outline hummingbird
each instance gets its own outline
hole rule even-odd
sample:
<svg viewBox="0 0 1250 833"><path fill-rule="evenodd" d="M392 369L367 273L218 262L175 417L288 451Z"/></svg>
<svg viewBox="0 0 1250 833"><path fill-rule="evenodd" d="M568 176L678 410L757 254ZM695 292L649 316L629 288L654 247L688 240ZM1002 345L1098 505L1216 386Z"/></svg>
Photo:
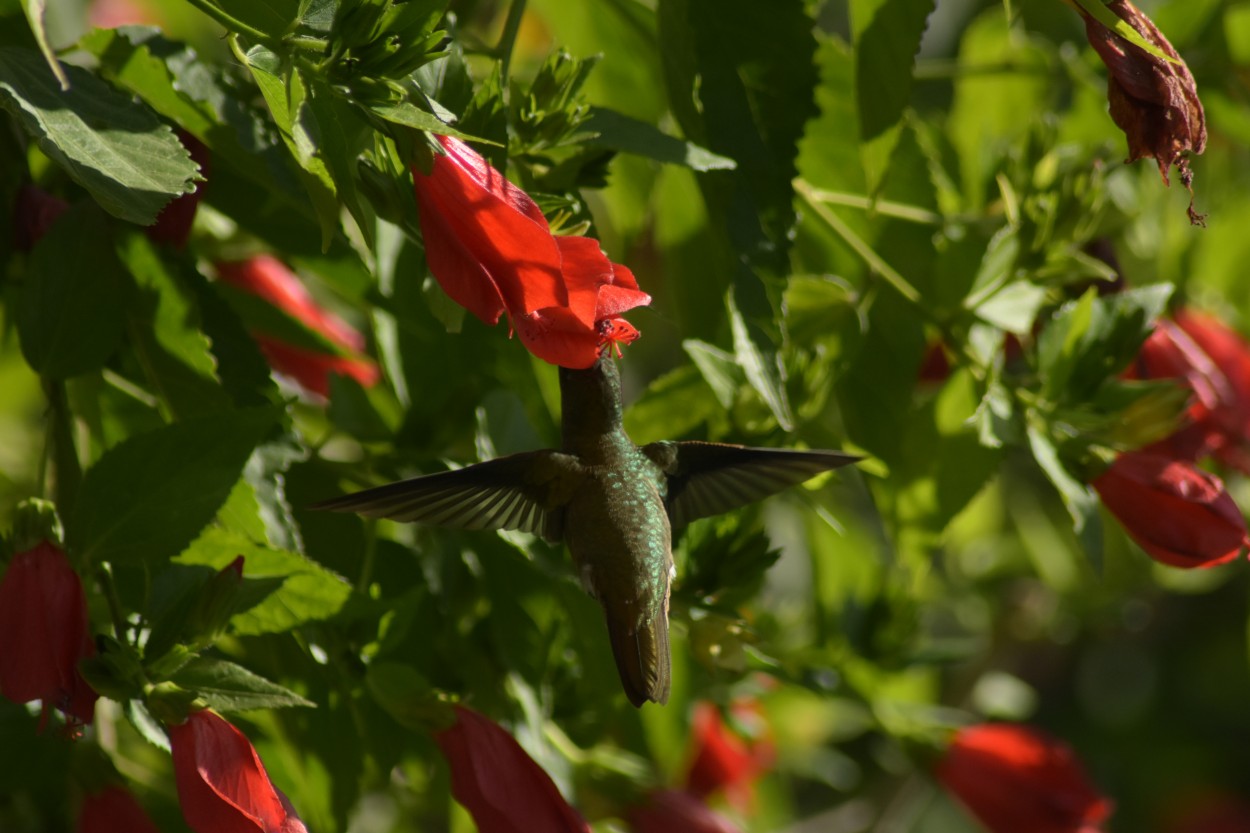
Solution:
<svg viewBox="0 0 1250 833"><path fill-rule="evenodd" d="M762 499L823 472L855 462L859 457L835 451L761 448L701 441L661 441L638 447L624 431L619 370L607 349L589 369L559 369L562 410L562 448L523 452L448 471L403 480L314 504L312 508L469 530L520 530L568 547L584 589L603 606L613 654L626 696L636 708L649 701L664 704L670 693L669 600L674 571L672 533L696 519L717 515Z"/></svg>

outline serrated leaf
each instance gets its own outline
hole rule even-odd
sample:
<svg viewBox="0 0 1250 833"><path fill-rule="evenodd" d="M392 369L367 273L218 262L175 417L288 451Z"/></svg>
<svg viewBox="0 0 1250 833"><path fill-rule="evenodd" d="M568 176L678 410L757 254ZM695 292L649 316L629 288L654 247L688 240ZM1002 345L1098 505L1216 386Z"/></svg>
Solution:
<svg viewBox="0 0 1250 833"><path fill-rule="evenodd" d="M22 352L30 366L47 379L62 380L100 368L108 361L122 339L124 324L123 303L129 284L113 250L106 219L93 205L83 203L60 218L34 248L17 310L17 324Z"/></svg>
<svg viewBox="0 0 1250 833"><path fill-rule="evenodd" d="M153 244L145 235L131 232L118 242L118 253L134 278L140 297L126 307L126 315L131 322L132 344L146 373L145 381L169 407L176 417L183 418L229 409L231 401L216 376L216 367L209 340L198 326L199 313L193 294L180 284Z"/></svg>
<svg viewBox="0 0 1250 833"><path fill-rule="evenodd" d="M240 555L244 556L245 575L251 578L284 578L282 586L258 605L233 617L230 624L237 633L248 635L286 632L306 622L328 618L339 611L351 593L351 588L343 579L305 556L259 544L231 530L214 527L207 530L176 558L180 564L203 564L220 570Z"/></svg>
<svg viewBox="0 0 1250 833"><path fill-rule="evenodd" d="M928 19L934 8L934 0L851 0L850 11L856 58L856 85L862 155L869 180L869 193L875 193L884 179L889 159L899 138L900 122L911 95L914 62Z"/></svg>
<svg viewBox="0 0 1250 833"><path fill-rule="evenodd" d="M250 101L251 91L239 91L221 68L206 62L188 46L167 39L154 27L128 26L115 29L97 29L80 39L79 46L99 58L99 72L114 83L137 94L158 113L197 137L221 158L291 206L307 212L301 188L286 164L286 153L262 118L262 111Z"/></svg>
<svg viewBox="0 0 1250 833"><path fill-rule="evenodd" d="M296 707L316 707L315 703L286 688L257 675L236 663L212 657L199 657L181 668L172 678L173 682L185 689L197 692L213 709L220 711L242 711L261 709Z"/></svg>
<svg viewBox="0 0 1250 833"><path fill-rule="evenodd" d="M87 472L67 527L68 543L84 562L105 561L128 563L163 561L182 551L208 523L224 503L254 448L262 441L276 420L275 411L267 408L233 411L171 425L131 437L108 450Z"/></svg>
<svg viewBox="0 0 1250 833"><path fill-rule="evenodd" d="M150 225L170 199L192 191L197 173L196 165L174 135L146 106L123 95L81 68L66 66L72 87L64 92L39 55L26 49L0 46L0 103L38 142L41 149L54 160L110 214L140 225Z"/></svg>
<svg viewBox="0 0 1250 833"><path fill-rule="evenodd" d="M592 109L590 118L582 125L582 129L597 135L587 143L645 157L661 162L680 165L697 171L730 170L738 165L733 159L714 153L697 145L666 134L652 125L607 108L597 107Z"/></svg>

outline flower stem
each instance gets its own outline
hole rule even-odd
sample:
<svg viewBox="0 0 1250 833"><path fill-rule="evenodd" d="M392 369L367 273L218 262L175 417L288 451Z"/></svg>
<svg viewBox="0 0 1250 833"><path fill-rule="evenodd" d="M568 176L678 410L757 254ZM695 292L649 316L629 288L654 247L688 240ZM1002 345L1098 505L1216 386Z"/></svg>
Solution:
<svg viewBox="0 0 1250 833"><path fill-rule="evenodd" d="M106 563L100 563L95 570L95 575L99 586L107 602L113 627L114 636L119 642L126 644L126 633L128 626L120 599L118 595L110 566Z"/></svg>
<svg viewBox="0 0 1250 833"><path fill-rule="evenodd" d="M66 391L64 383L44 379L44 390L49 409L48 450L46 457L50 457L55 502L62 517L69 515L82 479L82 471L74 441L72 416L66 400Z"/></svg>
<svg viewBox="0 0 1250 833"><path fill-rule="evenodd" d="M235 18L208 0L185 0L190 4L221 25L233 34L241 34L275 49L278 43L267 34Z"/></svg>
<svg viewBox="0 0 1250 833"><path fill-rule="evenodd" d="M526 6L526 0L513 0L508 13L500 40L495 50L501 63L501 87L506 91L508 82L510 65L512 53Z"/></svg>

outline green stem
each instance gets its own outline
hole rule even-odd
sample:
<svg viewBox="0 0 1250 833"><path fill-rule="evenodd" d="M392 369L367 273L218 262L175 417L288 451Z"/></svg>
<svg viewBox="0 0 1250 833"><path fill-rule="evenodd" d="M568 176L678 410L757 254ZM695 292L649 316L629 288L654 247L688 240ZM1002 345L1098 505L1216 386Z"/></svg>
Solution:
<svg viewBox="0 0 1250 833"><path fill-rule="evenodd" d="M925 225L942 226L947 222L940 213L912 205L883 200L874 200L863 195L844 192L827 191L807 185L810 198L825 204L838 205L860 209L885 216Z"/></svg>
<svg viewBox="0 0 1250 833"><path fill-rule="evenodd" d="M365 534L366 538L360 573L357 582L357 590L367 595L374 564L377 546L376 521L370 518L365 525Z"/></svg>
<svg viewBox="0 0 1250 833"><path fill-rule="evenodd" d="M833 231L874 271L879 275L906 299L928 314L928 310L922 302L921 294L899 273L891 266L865 241L835 213L822 203L815 189L802 179L795 179L794 184L795 189L816 215Z"/></svg>
<svg viewBox="0 0 1250 833"><path fill-rule="evenodd" d="M94 570L97 582L106 600L109 610L114 632L114 637L121 643L126 644L126 633L128 626L112 574L110 566L102 563Z"/></svg>
<svg viewBox="0 0 1250 833"><path fill-rule="evenodd" d="M48 442L55 502L62 517L68 517L72 509L76 495L82 479L82 469L78 457L73 434L73 419L69 409L64 383L44 379L44 390L49 408Z"/></svg>
<svg viewBox="0 0 1250 833"><path fill-rule="evenodd" d="M271 36L235 18L208 0L185 0L191 5L221 25L233 34L241 34L275 49L279 45Z"/></svg>
<svg viewBox="0 0 1250 833"><path fill-rule="evenodd" d="M508 80L512 53L526 6L526 0L513 0L498 44L495 50L501 63L501 86L506 93L508 86Z"/></svg>

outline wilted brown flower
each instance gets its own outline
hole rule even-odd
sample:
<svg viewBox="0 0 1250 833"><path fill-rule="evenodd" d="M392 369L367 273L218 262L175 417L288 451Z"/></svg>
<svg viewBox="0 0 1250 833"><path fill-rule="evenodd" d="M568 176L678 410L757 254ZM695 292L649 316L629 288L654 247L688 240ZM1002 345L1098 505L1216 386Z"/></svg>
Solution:
<svg viewBox="0 0 1250 833"><path fill-rule="evenodd" d="M1202 154L1207 138L1204 114L1193 76L1174 48L1151 20L1128 0L1111 0L1106 7L1135 29L1144 39L1173 60L1167 61L1130 42L1080 8L1089 41L1109 69L1108 97L1112 119L1125 133L1129 148L1129 163L1144 158L1155 158L1165 184L1169 184L1169 168L1175 164L1181 174L1181 182L1191 193L1189 212L1191 224L1204 225L1204 216L1194 211L1192 199L1192 173L1185 153Z"/></svg>

